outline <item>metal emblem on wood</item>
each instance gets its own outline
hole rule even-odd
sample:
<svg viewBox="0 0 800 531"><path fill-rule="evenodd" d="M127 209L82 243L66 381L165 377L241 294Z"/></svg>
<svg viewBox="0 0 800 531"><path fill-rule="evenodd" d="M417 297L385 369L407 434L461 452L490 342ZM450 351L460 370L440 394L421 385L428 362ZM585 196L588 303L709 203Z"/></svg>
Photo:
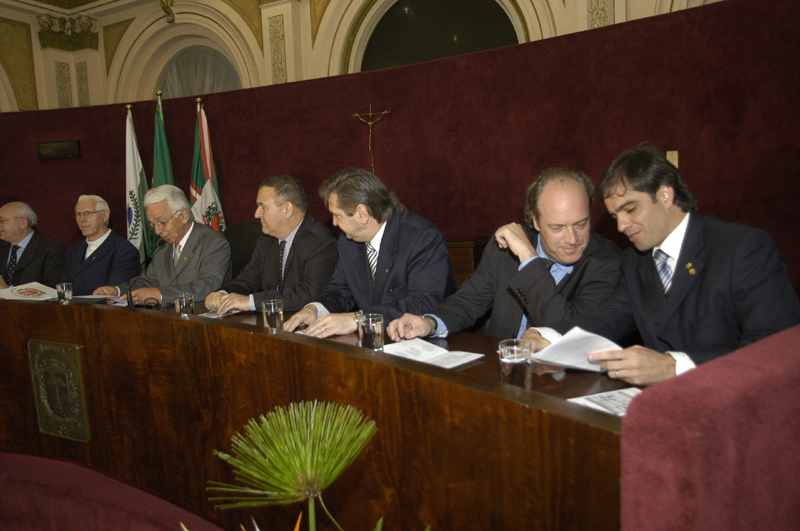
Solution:
<svg viewBox="0 0 800 531"><path fill-rule="evenodd" d="M81 361L81 346L47 341L28 340L28 348L40 432L82 442L88 442L90 437Z"/></svg>

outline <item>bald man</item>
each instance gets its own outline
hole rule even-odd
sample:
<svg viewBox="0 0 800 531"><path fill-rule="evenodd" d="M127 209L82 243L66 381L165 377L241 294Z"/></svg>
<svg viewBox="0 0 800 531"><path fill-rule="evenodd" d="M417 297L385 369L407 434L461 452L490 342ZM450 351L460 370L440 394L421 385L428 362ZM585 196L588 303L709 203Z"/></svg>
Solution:
<svg viewBox="0 0 800 531"><path fill-rule="evenodd" d="M0 279L0 289L36 282L52 287L58 282L63 269L65 245L59 241L43 236L35 231L39 218L30 206L22 202L11 202L0 207L0 260L2 260L3 273Z"/></svg>

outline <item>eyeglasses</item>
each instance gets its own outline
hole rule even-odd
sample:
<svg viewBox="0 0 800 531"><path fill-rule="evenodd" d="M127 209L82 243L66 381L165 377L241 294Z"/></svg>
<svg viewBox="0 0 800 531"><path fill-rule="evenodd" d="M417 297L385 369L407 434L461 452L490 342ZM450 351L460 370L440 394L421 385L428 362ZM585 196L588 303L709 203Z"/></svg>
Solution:
<svg viewBox="0 0 800 531"><path fill-rule="evenodd" d="M4 224L4 223L12 220L23 219L19 217L15 217L13 218L0 218L0 225Z"/></svg>
<svg viewBox="0 0 800 531"><path fill-rule="evenodd" d="M158 229L159 230L163 230L167 223L173 218L181 212L181 209L172 214L168 219L162 221L158 221L154 224L148 222L148 227L152 230Z"/></svg>
<svg viewBox="0 0 800 531"><path fill-rule="evenodd" d="M85 218L89 216L97 213L102 211L85 211L81 212L75 212L74 216L76 220L80 220L81 218Z"/></svg>

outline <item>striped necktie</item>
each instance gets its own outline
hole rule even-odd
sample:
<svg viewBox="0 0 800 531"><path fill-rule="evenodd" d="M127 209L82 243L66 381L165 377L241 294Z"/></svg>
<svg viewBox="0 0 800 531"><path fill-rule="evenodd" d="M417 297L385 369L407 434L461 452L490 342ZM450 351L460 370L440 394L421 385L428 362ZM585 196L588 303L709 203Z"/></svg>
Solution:
<svg viewBox="0 0 800 531"><path fill-rule="evenodd" d="M370 267L372 279L373 283L374 281L376 272L377 260L377 253L375 249L370 242L367 242L366 245L368 262Z"/></svg>
<svg viewBox="0 0 800 531"><path fill-rule="evenodd" d="M13 285L13 275L17 262L17 252L20 246L16 244L12 244L11 249L9 262L8 263L3 277L6 283L9 287Z"/></svg>
<svg viewBox="0 0 800 531"><path fill-rule="evenodd" d="M669 291L672 279L672 271L667 261L669 257L669 255L660 249L656 249L654 255L659 276L665 293Z"/></svg>

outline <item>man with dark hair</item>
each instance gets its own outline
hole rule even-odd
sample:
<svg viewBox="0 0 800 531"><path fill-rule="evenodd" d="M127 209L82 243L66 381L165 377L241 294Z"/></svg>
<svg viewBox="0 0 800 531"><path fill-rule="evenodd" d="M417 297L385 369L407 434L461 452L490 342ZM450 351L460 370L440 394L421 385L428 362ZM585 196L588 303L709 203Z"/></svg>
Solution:
<svg viewBox="0 0 800 531"><path fill-rule="evenodd" d="M395 341L417 337L443 337L471 326L490 311L490 319L480 331L498 337L520 337L529 325L545 326L595 307L612 293L619 277L619 250L616 245L593 232L590 226L593 187L591 181L582 173L563 168L551 168L543 173L527 188L525 213L530 227L526 229L515 222L501 227L487 245L478 268L453 295L422 316L407 313L389 325L388 334Z"/></svg>
<svg viewBox="0 0 800 531"><path fill-rule="evenodd" d="M620 263L621 279L612 297L594 310L554 324L551 329L529 330L524 337L533 340L535 350L539 350L576 325L617 341L638 330L644 344L616 351L597 352L589 355L590 361L599 361L610 376L637 385L650 385L672 377L743 346L800 323L800 302L789 280L774 240L764 232L745 225L731 223L697 214L695 201L675 167L659 152L649 147L623 152L611 164L598 187L610 214L617 220L618 230L626 235L635 245L623 252Z"/></svg>
<svg viewBox="0 0 800 531"><path fill-rule="evenodd" d="M81 195L75 207L75 219L84 237L81 241L69 247L66 252L64 270L61 277L62 282L72 282L74 295L91 295L99 286L120 284L128 280L138 267L140 255L138 249L126 239L120 236L108 227L110 212L107 202L97 195Z"/></svg>
<svg viewBox="0 0 800 531"><path fill-rule="evenodd" d="M272 176L262 182L258 191L256 217L261 222L263 234L257 241L253 255L249 263L235 279L224 284L221 290L210 294L206 299L205 306L222 314L234 310L257 310L266 299L280 299L284 301L284 309L288 311L298 310L316 298L328 284L338 259L336 241L328 228L307 213L308 205L302 185L297 179L287 175Z"/></svg>
<svg viewBox="0 0 800 531"><path fill-rule="evenodd" d="M58 282L64 263L65 245L59 241L42 235L35 230L38 220L37 215L28 204L20 202L11 202L0 207L0 257L2 268L0 279L0 289L36 282L52 287Z"/></svg>
<svg viewBox="0 0 800 531"><path fill-rule="evenodd" d="M158 304L173 305L176 296L182 293L192 293L196 301L203 301L208 294L217 289L231 277L231 256L229 244L223 235L207 226L194 221L187 198L183 191L173 185L161 185L150 190L145 194L144 203L147 218L151 227L162 240L144 274L130 285L132 303L138 305ZM114 286L101 286L94 291L94 295L107 295L127 297L128 282Z"/></svg>
<svg viewBox="0 0 800 531"><path fill-rule="evenodd" d="M348 168L338 172L322 185L320 193L333 217L333 223L342 230L338 243L339 259L330 283L315 302L307 306L286 322L285 329L290 332L302 325L308 325L306 335L319 338L356 331L355 309L365 312L383 314L385 323L400 316L405 312L420 313L427 311L456 289L456 283L443 237L436 227L427 220L407 210L376 176L364 169Z"/></svg>

